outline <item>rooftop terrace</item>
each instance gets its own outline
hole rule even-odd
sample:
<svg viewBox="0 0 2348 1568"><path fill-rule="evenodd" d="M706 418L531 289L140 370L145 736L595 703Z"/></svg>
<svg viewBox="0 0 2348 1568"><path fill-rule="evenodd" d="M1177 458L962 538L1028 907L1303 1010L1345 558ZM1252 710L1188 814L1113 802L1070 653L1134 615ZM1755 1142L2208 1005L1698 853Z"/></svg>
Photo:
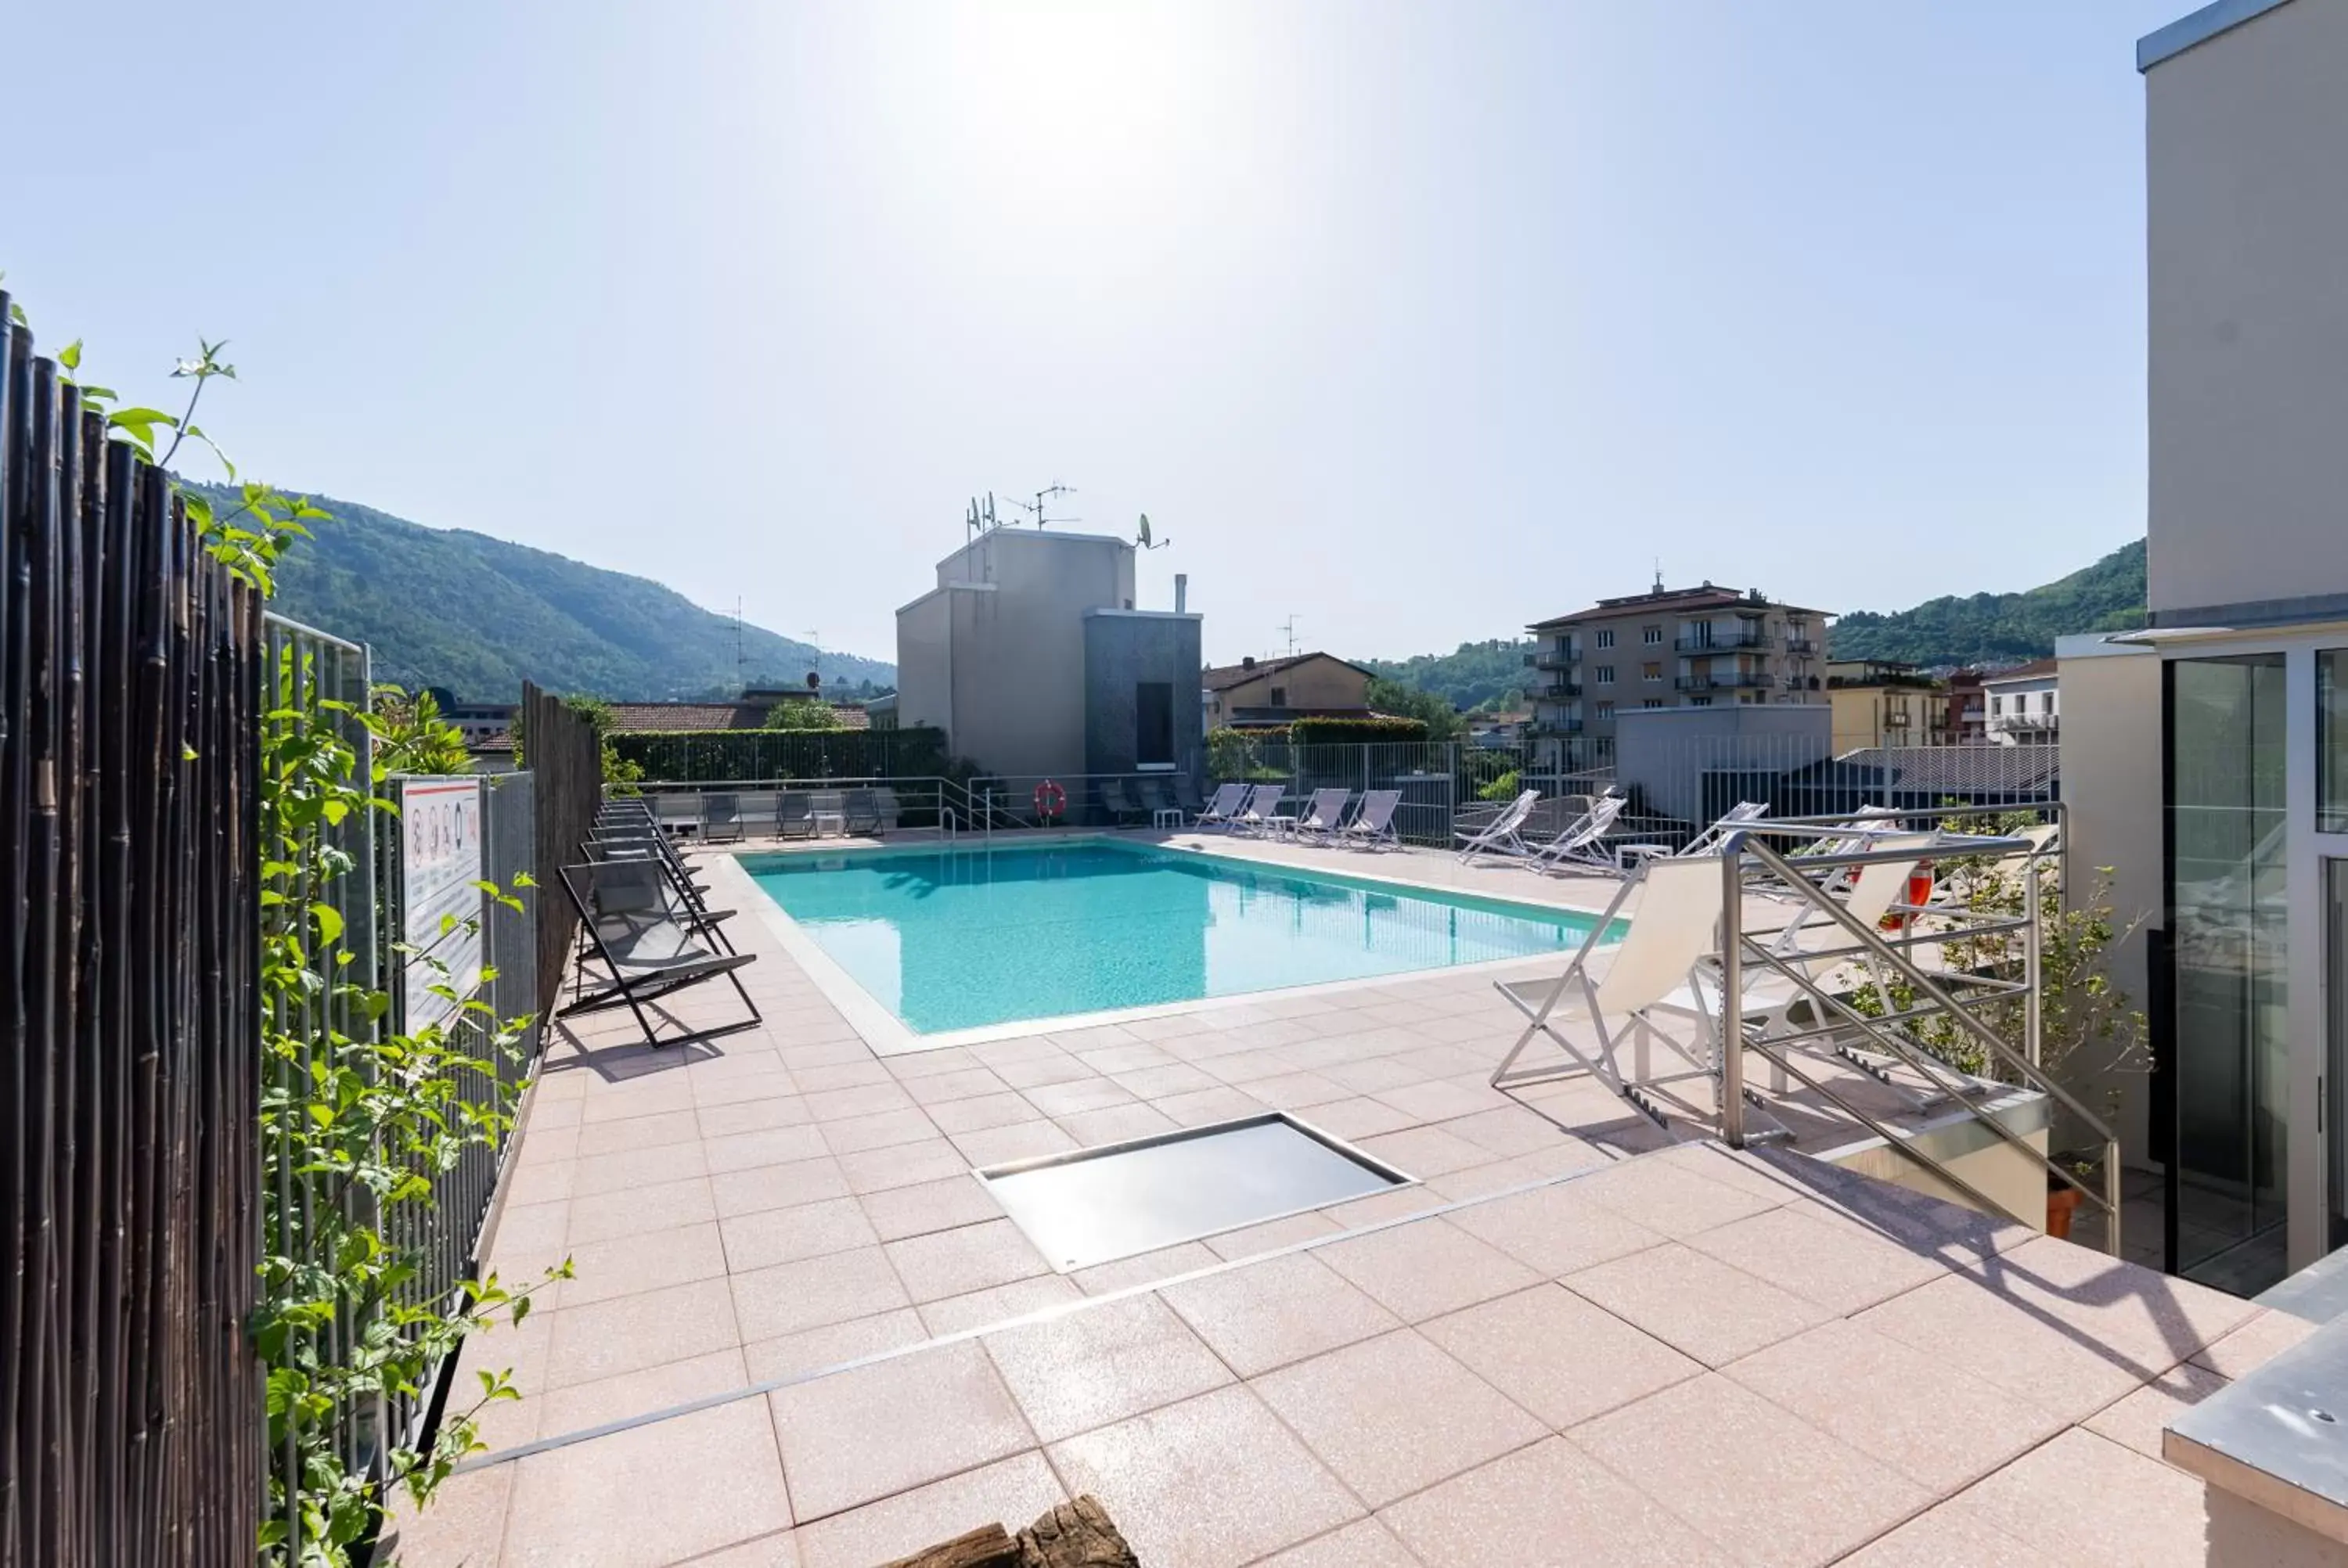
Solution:
<svg viewBox="0 0 2348 1568"><path fill-rule="evenodd" d="M1691 1117L1667 1134L1585 1077L1499 1093L1486 1081L1521 1023L1483 972L1422 974L884 1057L757 920L743 918L763 1028L689 1049L649 1051L608 1013L560 1032L531 1099L490 1255L509 1273L572 1256L577 1270L523 1327L468 1351L481 1367L513 1366L527 1399L492 1411L484 1455L400 1534L407 1564L870 1564L1090 1491L1152 1568L1198 1564L2203 1563L2203 1485L2158 1458L2164 1422L2309 1332L2309 1324L1787 1150L1730 1152ZM1245 1115L1283 1108L1422 1180L1406 1189L1086 1269L1057 1273L969 1173L979 1166ZM1411 854L1381 858L1380 873L1597 908L1613 886ZM719 904L757 907L730 856L705 856ZM1849 1133L1815 1105L1801 1147L1826 1148ZM1225 852L1279 858L1329 852L1234 843Z"/></svg>

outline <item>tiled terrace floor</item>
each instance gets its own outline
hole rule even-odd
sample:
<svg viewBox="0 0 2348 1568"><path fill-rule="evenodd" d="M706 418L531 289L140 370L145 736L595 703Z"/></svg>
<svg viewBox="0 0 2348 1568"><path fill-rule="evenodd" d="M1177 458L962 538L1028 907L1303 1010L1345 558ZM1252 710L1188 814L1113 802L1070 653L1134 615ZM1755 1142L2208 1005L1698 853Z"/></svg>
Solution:
<svg viewBox="0 0 2348 1568"><path fill-rule="evenodd" d="M1428 976L1060 1034L879 1059L752 917L734 924L763 958L747 976L767 1023L688 1051L647 1052L614 1014L590 1018L549 1050L496 1235L493 1261L508 1276L575 1260L522 1330L485 1338L473 1357L513 1369L529 1397L488 1417L489 1456L402 1531L407 1564L869 1564L998 1518L1016 1525L1069 1492L1097 1493L1153 1568L1194 1564L1570 1563L2202 1563L2200 1484L2157 1459L2161 1420L2304 1332L2298 1321L1795 1157L1670 1143L1592 1084L1551 1085L1513 1102L1484 1082L1516 1030L1485 976ZM966 1172L973 1165L1244 1114L1272 1104L1298 1112L1426 1179L1423 1186L1067 1276L1056 1274ZM731 999L705 987L679 1016L715 1019ZM724 858L711 862L726 904L750 897Z"/></svg>

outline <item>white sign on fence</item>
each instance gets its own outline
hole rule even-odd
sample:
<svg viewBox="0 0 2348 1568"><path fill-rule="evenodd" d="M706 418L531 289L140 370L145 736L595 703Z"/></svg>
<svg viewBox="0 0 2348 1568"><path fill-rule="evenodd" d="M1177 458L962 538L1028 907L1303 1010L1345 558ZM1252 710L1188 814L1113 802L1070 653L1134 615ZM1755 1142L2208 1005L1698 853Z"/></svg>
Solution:
<svg viewBox="0 0 2348 1568"><path fill-rule="evenodd" d="M442 1020L450 1005L429 989L444 982L464 996L481 980L482 951L479 925L483 897L476 884L484 877L480 781L473 777L411 777L401 780L404 940L446 969L410 956L404 964L405 1029L414 1030Z"/></svg>

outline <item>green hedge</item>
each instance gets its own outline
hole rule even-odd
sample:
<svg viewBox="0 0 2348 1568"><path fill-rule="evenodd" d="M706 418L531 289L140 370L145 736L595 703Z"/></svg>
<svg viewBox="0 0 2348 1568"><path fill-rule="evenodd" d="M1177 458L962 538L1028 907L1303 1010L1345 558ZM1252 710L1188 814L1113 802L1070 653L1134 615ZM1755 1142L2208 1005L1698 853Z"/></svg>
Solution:
<svg viewBox="0 0 2348 1568"><path fill-rule="evenodd" d="M1425 742L1428 735L1428 724L1420 719L1395 716L1380 716L1363 719L1306 717L1294 720L1288 728L1289 738L1299 745L1346 744Z"/></svg>
<svg viewBox="0 0 2348 1568"><path fill-rule="evenodd" d="M738 782L777 779L809 780L936 776L949 771L944 732L925 726L889 731L728 731L615 733L607 738L621 760L640 764L645 782Z"/></svg>

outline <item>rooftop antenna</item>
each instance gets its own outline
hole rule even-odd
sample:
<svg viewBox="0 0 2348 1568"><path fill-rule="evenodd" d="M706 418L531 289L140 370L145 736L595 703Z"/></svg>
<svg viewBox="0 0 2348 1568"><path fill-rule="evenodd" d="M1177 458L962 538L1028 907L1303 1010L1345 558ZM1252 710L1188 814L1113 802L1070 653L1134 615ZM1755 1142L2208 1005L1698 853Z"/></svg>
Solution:
<svg viewBox="0 0 2348 1568"><path fill-rule="evenodd" d="M1297 618L1292 612L1280 629L1284 633L1287 656L1293 657L1297 651L1297 639L1296 634Z"/></svg>
<svg viewBox="0 0 2348 1568"><path fill-rule="evenodd" d="M736 663L736 685L738 690L743 685L746 659L743 630L743 600L737 596L736 610L734 619L735 623Z"/></svg>
<svg viewBox="0 0 2348 1568"><path fill-rule="evenodd" d="M1143 552L1171 547L1171 538L1154 541L1148 514L1144 513L1139 516L1136 547Z"/></svg>
<svg viewBox="0 0 2348 1568"><path fill-rule="evenodd" d="M1654 559L1654 572L1653 591L1659 594L1665 591L1659 557Z"/></svg>
<svg viewBox="0 0 2348 1568"><path fill-rule="evenodd" d="M1014 498L1011 503L1030 517L1039 529L1050 523L1082 522L1080 518L1067 517L1054 518L1047 516L1047 507L1051 500L1062 496L1076 493L1075 489L1055 481L1052 485L1037 491L1033 505Z"/></svg>
<svg viewBox="0 0 2348 1568"><path fill-rule="evenodd" d="M808 629L807 634L812 652L811 664L815 667L810 669L808 678L808 685L811 692L820 691L820 631L816 629Z"/></svg>
<svg viewBox="0 0 2348 1568"><path fill-rule="evenodd" d="M967 539L1000 527L997 517L994 496L989 491L983 500L974 496L970 499L965 519Z"/></svg>

